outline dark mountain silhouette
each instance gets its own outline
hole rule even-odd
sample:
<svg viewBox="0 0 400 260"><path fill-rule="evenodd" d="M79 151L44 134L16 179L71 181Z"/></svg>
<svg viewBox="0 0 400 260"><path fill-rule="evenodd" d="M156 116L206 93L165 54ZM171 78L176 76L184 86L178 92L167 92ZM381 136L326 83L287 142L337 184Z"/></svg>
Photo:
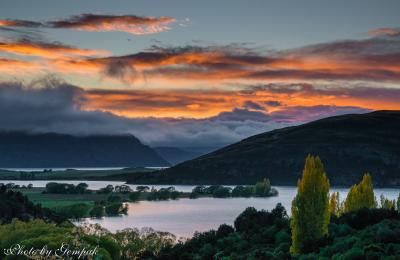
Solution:
<svg viewBox="0 0 400 260"><path fill-rule="evenodd" d="M151 148L143 144L135 137L131 135L108 135L76 136L50 133L46 134L34 134L18 132L0 132L0 168L30 168L83 167L122 167L145 166L168 166L169 164Z"/></svg>
<svg viewBox="0 0 400 260"><path fill-rule="evenodd" d="M379 185L400 185L400 111L378 111L365 114L352 114L327 118L298 126L289 127L268 132L251 137L203 156L177 165L165 170L147 175L139 174L131 177L130 182L145 183L228 184L250 184L265 177L270 179L274 185L295 185L301 174L305 158L309 154L319 155L324 163L331 185L350 185L360 180L363 173L368 172L372 174L375 183Z"/></svg>

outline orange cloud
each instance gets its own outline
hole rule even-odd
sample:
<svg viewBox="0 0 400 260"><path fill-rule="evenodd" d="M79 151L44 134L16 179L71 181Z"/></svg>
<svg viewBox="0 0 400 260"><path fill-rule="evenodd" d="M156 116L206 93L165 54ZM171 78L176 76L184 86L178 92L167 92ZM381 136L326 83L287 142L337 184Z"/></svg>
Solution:
<svg viewBox="0 0 400 260"><path fill-rule="evenodd" d="M128 55L118 56L94 57L90 55L104 54L95 50L83 50L66 46L39 45L30 43L0 44L0 50L27 55L40 55L48 59L43 61L47 66L48 70L68 76L83 75L99 80L116 80L130 84L139 84L155 88L162 86L166 88L193 88L199 86L225 87L229 88L230 84L276 83L304 82L338 81L353 82L379 82L383 84L391 84L400 82L400 41L395 39L371 39L352 41L344 41L312 45L297 49L263 54L251 49L234 46L191 46L163 48L159 47L153 47L148 50Z"/></svg>
<svg viewBox="0 0 400 260"><path fill-rule="evenodd" d="M400 35L400 31L399 29L391 28L377 28L379 29L375 29L368 32L369 35L376 36L392 36L390 37L398 36Z"/></svg>
<svg viewBox="0 0 400 260"><path fill-rule="evenodd" d="M176 48L154 48L150 50L129 55L75 60L64 60L56 64L69 71L80 70L86 67L91 70L96 70L107 77L121 79L127 82L134 82L144 77L148 81L162 79L174 82L181 81L189 82L210 81L222 82L228 80L254 80L261 81L312 80L381 81L391 81L396 82L400 81L400 41L374 40L337 42L306 47L301 49L272 53L264 56L249 49L211 46L207 47L191 46Z"/></svg>
<svg viewBox="0 0 400 260"><path fill-rule="evenodd" d="M236 108L244 108L249 110L275 112L290 107L310 107L322 105L348 107L358 107L377 110L382 109L400 109L400 90L396 89L374 88L370 87L358 88L343 88L339 87L329 88L317 88L311 85L303 84L275 85L255 86L236 91L205 90L201 91L178 90L174 91L158 90L87 90L84 94L82 108L88 110L98 110L110 112L118 115L135 118L140 117L173 117L206 118L215 116L224 111L230 111Z"/></svg>
<svg viewBox="0 0 400 260"><path fill-rule="evenodd" d="M1 26L14 27L38 27L42 26L42 24L38 22L23 20L1 20L0 18L0 28Z"/></svg>
<svg viewBox="0 0 400 260"><path fill-rule="evenodd" d="M42 70L43 68L41 64L33 61L25 61L12 59L4 58L0 57L0 72L8 74L14 76L21 76L21 72L23 74L29 74L36 73Z"/></svg>
<svg viewBox="0 0 400 260"><path fill-rule="evenodd" d="M38 42L22 41L18 42L0 42L0 52L6 52L15 54L19 55L34 56L38 56L51 59L72 56L100 56L110 54L106 51L96 50L81 49L59 44Z"/></svg>

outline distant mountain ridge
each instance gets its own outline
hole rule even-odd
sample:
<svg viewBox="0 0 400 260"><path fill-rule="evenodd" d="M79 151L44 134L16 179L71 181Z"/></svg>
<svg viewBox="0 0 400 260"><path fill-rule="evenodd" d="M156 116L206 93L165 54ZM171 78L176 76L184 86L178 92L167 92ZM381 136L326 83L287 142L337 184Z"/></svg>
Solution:
<svg viewBox="0 0 400 260"><path fill-rule="evenodd" d="M309 154L319 155L323 162L332 185L350 185L359 180L364 172L371 172L374 182L380 185L400 185L400 111L376 111L371 113L361 114L353 114L331 117L301 125L279 129L250 137L239 142L192 160L182 163L158 173L132 176L130 182L143 183L227 184L250 184L265 177L270 179L274 185L295 185L301 174L305 158Z"/></svg>
<svg viewBox="0 0 400 260"><path fill-rule="evenodd" d="M149 166L169 166L170 164L159 155L151 148L141 143L137 138L132 135L102 135L76 136L52 133L38 134L19 132L0 132L0 168L55 168L78 167L126 167Z"/></svg>
<svg viewBox="0 0 400 260"><path fill-rule="evenodd" d="M202 155L206 153L198 151L193 151L189 149L184 148L172 147L154 147L153 149L163 158L173 165L175 165L185 161L193 159Z"/></svg>

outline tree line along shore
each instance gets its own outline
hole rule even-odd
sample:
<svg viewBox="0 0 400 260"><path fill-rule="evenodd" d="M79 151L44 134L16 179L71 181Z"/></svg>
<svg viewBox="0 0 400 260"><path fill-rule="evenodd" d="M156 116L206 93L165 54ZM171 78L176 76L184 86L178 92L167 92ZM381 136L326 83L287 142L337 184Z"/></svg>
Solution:
<svg viewBox="0 0 400 260"><path fill-rule="evenodd" d="M173 200L187 198L192 199L208 197L218 198L241 197L263 197L278 196L277 190L272 187L268 179L257 182L255 185L239 185L233 188L218 185L204 186L195 186L191 192L181 192L176 190L173 186L165 188L156 189L149 186L137 186L135 191L129 185L109 185L96 191L88 189L88 185L83 182L76 185L72 184L52 182L47 183L45 188L34 188L32 184L24 185L17 185L13 183L9 183L3 184L6 188L21 192L27 196L33 202L42 206L53 210L59 214L66 217L75 219L89 217L115 216L122 214L126 214L129 206L126 202L135 202L145 200L151 201L166 200Z"/></svg>

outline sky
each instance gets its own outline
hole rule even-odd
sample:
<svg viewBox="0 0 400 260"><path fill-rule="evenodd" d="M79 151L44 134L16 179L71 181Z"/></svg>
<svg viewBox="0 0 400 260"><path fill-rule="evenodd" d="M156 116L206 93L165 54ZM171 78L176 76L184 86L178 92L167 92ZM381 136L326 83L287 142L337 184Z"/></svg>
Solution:
<svg viewBox="0 0 400 260"><path fill-rule="evenodd" d="M291 125L296 125L329 116L386 109L400 109L400 2L359 0L347 1L206 1L137 1L39 0L35 1L1 0L0 5L0 129L78 134L117 133L132 133L150 146L174 146L183 147L220 146L232 143L255 134Z"/></svg>

